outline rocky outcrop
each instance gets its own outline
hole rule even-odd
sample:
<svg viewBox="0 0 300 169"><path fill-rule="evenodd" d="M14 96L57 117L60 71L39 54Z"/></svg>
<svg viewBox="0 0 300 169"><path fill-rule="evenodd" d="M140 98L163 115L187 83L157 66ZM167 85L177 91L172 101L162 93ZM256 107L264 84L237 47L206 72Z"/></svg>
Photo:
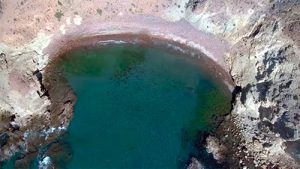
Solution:
<svg viewBox="0 0 300 169"><path fill-rule="evenodd" d="M57 136L57 134L63 132L70 122L70 116L72 116L72 102L65 104L57 104L51 103L51 99L48 93L49 89L45 89L43 73L44 75L44 69L47 63L47 55L44 55L41 50L49 44L49 37L40 34L37 38L27 45L20 47L15 47L1 46L0 51L1 76L0 93L1 97L0 102L0 154L0 161L5 160L14 155L15 152L33 152L37 153L40 146L52 142ZM62 108L69 115L65 117L57 116L57 111L61 111ZM69 91L69 95L66 94L64 98L70 98L73 93ZM59 120L55 121L56 118L60 118Z"/></svg>
<svg viewBox="0 0 300 169"><path fill-rule="evenodd" d="M243 167L244 166L260 167L264 168L269 167L279 167L288 166L295 169L297 165L291 157L285 152L286 142L299 140L299 118L300 102L298 101L300 88L299 83L300 75L299 64L299 37L297 32L299 32L299 21L300 17L299 12L300 5L299 1L287 1L259 2L255 1L247 2L238 1L222 2L219 4L213 1L199 1L191 0L188 4L189 8L184 18L189 21L192 25L202 30L222 37L232 44L231 51L228 55L227 61L230 66L230 73L234 81L237 86L234 95L235 98L231 115L221 126L219 130L225 133L231 131L235 132L219 136L219 138L231 148L237 148L231 153L242 152L235 156L237 160L232 165ZM213 154L219 154L212 149ZM241 13L238 17L234 14ZM235 125L228 124L232 121ZM227 162L233 160L227 158ZM231 9L230 13L227 8ZM233 5L237 5L234 9ZM230 141L232 139L237 141Z"/></svg>
<svg viewBox="0 0 300 169"><path fill-rule="evenodd" d="M225 156L228 151L226 146L223 145L220 141L220 140L215 137L211 136L208 136L206 139L206 146L207 152L212 154L214 159L217 160L218 163L224 163L225 161Z"/></svg>
<svg viewBox="0 0 300 169"><path fill-rule="evenodd" d="M297 40L295 42L296 34L295 29L291 29L288 35L286 31L286 26L300 19L298 12L300 3L295 1L290 3L282 2L276 2L268 8L266 14L261 16L253 26L252 30L239 42L234 45L234 52L231 57L231 74L236 84L241 87L241 91L237 96L232 113L237 125L241 130L245 142L245 146L249 153L253 157L255 166L263 164L268 165L268 163L278 164L280 167L282 163L293 163L289 156L284 154L285 142L299 139L299 118L300 103L297 98L300 94L299 78L300 72L299 47ZM259 158L260 154L271 158ZM294 39L289 38L290 34L295 34Z"/></svg>

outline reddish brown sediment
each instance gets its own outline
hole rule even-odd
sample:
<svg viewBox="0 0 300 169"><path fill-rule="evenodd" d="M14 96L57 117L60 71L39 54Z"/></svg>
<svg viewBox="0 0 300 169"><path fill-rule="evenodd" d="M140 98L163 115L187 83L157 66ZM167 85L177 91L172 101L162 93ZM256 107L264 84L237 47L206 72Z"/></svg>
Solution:
<svg viewBox="0 0 300 169"><path fill-rule="evenodd" d="M219 86L227 92L224 93L230 93L234 87L234 84L228 72L221 66L216 63L200 51L199 50L184 44L178 43L172 40L162 39L158 37L154 37L144 34L120 34L118 35L101 35L93 37L79 38L77 40L73 40L65 45L54 55L50 55L50 62L56 62L59 58L64 56L66 52L67 53L75 49L79 48L88 47L86 48L92 47L103 46L112 43L128 43L159 48L162 50L167 50L170 52L175 52L176 50L186 57L191 57L194 61L198 62L200 68L213 79L221 85ZM157 45L161 43L161 46ZM46 71L48 70L46 66Z"/></svg>
<svg viewBox="0 0 300 169"><path fill-rule="evenodd" d="M186 52L194 53L198 59L199 63L205 72L211 75L212 78L220 84L225 84L220 86L222 89L232 91L235 86L229 73L229 68L225 61L225 57L229 50L228 44L220 39L211 35L211 34L199 31L192 27L184 21L177 22L176 24L162 20L162 19L154 17L138 16L140 17L122 18L115 18L114 21L108 22L100 22L82 23L83 26L76 26L68 30L66 34L59 34L55 36L48 47L43 52L49 55L50 63L53 58L62 56L67 52L77 48L89 46L100 45L107 42L116 43L119 41L130 43L135 43L147 45L147 44L162 43L172 45L175 47L174 48L178 47ZM228 89L224 89L226 85Z"/></svg>
<svg viewBox="0 0 300 169"><path fill-rule="evenodd" d="M59 34L55 36L48 47L43 51L47 54L49 54L50 58L58 55L73 48L84 46L95 43L98 41L119 39L122 40L130 40L130 37L126 39L126 35L133 35L146 36L141 40L145 40L148 38L149 40L154 39L176 43L181 46L185 46L196 49L205 55L221 67L228 72L229 68L225 61L225 54L229 52L229 46L225 41L207 33L197 30L185 21L181 21L174 23L166 21L156 17L142 16L137 16L135 17L117 17L110 21L100 21L94 20L87 23L83 22L81 26L75 26L71 28L64 34ZM124 37L117 37L122 36Z"/></svg>

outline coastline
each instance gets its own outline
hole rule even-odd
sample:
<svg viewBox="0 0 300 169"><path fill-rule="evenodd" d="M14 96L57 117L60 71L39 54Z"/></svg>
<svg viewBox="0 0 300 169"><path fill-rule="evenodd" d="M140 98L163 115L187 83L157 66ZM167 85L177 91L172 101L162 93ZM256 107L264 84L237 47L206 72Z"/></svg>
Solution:
<svg viewBox="0 0 300 169"><path fill-rule="evenodd" d="M214 137L229 148L235 156L236 162L234 166L242 167L281 168L299 168L295 160L296 156L289 145L297 146L300 134L299 102L300 90L299 29L299 1L295 0L287 1L266 1L252 0L248 2L231 0L216 2L212 0L198 1L189 0L159 1L150 0L136 2L135 0L117 1L100 1L60 0L58 1L13 1L0 1L0 96L0 113L1 117L0 136L0 161L8 158L21 149L31 152L34 148L27 146L40 134L43 139L52 131L54 136L61 126L51 127L52 112L48 109L54 109L53 115L62 113L66 120L65 111L71 111L72 104L68 100L59 100L63 103L51 103L44 87L45 68L52 59L79 45L93 41L97 42L102 35L107 38L111 35L130 34L144 34L151 41L151 37L178 43L174 45L178 47L188 46L196 49L217 62L216 69L212 66L212 70L225 70L225 74L216 76L228 76L228 82L233 81L234 86L231 112L221 125L224 135ZM54 87L50 89L54 92L62 92ZM65 94L72 99L71 90ZM215 150L210 152L218 154ZM63 121L67 124L68 120Z"/></svg>

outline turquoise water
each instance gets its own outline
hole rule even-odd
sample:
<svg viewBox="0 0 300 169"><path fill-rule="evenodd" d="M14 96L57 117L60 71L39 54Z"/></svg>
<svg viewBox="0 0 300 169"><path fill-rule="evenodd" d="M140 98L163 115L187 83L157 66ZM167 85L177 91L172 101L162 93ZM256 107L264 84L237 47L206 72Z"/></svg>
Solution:
<svg viewBox="0 0 300 169"><path fill-rule="evenodd" d="M79 49L71 52L58 64L58 68L62 69L66 78L77 95L77 102L75 106L74 116L67 134L62 141L71 148L70 159L66 161L59 158L52 158L52 162L59 168L184 168L192 156L209 161L209 156L197 142L201 142L202 134L215 130L216 125L214 118L229 112L230 106L230 99L226 97L209 77L202 72L195 60L189 59L177 53L169 52L147 47L124 45L107 45L105 48Z"/></svg>

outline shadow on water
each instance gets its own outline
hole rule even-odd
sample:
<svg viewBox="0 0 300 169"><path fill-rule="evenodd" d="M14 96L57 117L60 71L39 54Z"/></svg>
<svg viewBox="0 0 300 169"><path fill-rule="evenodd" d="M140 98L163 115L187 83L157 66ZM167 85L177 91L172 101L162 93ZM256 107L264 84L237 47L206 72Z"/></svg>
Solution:
<svg viewBox="0 0 300 169"><path fill-rule="evenodd" d="M213 84L207 83L204 86L200 81L196 91L197 95L197 105L195 110L196 114L192 121L190 121L182 130L181 143L182 150L189 150L190 152L181 153L181 155L189 155L185 157L179 157L178 168L185 168L189 165L191 158L195 158L207 169L215 169L224 168L224 166L216 161L211 154L207 152L205 146L207 137L216 130L218 126L223 120L225 115L229 113L231 107L230 101L228 97L219 93L219 91L215 88Z"/></svg>
<svg viewBox="0 0 300 169"><path fill-rule="evenodd" d="M205 146L206 142L206 138L209 136L209 132L204 131L200 131L198 132L196 137L190 138L188 132L189 131L183 130L182 133L182 148L190 150L187 154L181 154L184 155L188 155L184 157L180 157L180 161L179 159L177 163L177 168L186 168L188 167L190 163L192 158L196 158L201 164L205 169L222 169L224 168L223 164L219 164L213 157L213 155L207 152Z"/></svg>

